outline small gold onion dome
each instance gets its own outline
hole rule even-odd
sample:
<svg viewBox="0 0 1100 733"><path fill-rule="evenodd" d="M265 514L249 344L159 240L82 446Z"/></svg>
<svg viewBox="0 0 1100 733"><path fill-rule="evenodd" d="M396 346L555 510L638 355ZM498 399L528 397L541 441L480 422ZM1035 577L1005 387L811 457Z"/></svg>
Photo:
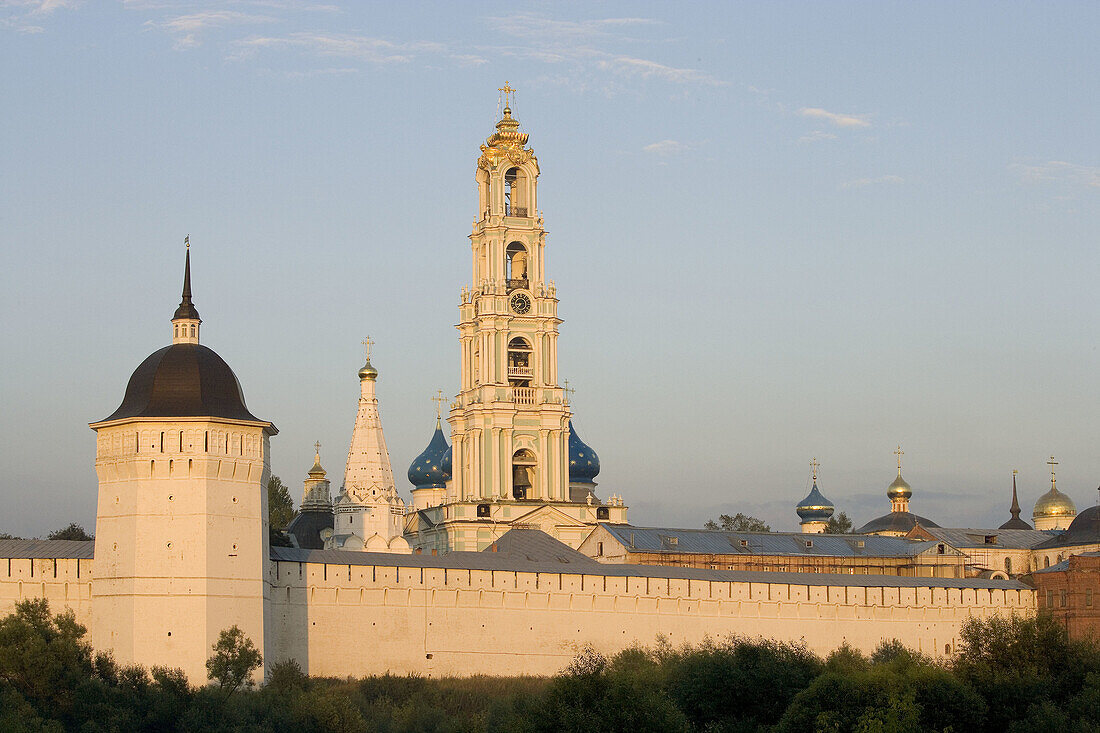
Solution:
<svg viewBox="0 0 1100 733"><path fill-rule="evenodd" d="M898 476L889 486L887 490L887 496L892 499L904 498L907 499L911 497L912 493L911 487L902 477L899 468Z"/></svg>
<svg viewBox="0 0 1100 733"><path fill-rule="evenodd" d="M1062 517L1073 516L1077 514L1075 505L1071 498L1056 489L1056 487L1052 487L1049 491L1045 493L1036 501L1033 512L1033 518L1048 517Z"/></svg>
<svg viewBox="0 0 1100 733"><path fill-rule="evenodd" d="M358 375L361 380L368 379L375 380L378 376L378 372L371 364L368 359L364 366L359 370Z"/></svg>
<svg viewBox="0 0 1100 733"><path fill-rule="evenodd" d="M319 450L315 455L315 461L313 467L308 471L308 475L312 477L319 476L324 477L326 473L320 463L319 454Z"/></svg>

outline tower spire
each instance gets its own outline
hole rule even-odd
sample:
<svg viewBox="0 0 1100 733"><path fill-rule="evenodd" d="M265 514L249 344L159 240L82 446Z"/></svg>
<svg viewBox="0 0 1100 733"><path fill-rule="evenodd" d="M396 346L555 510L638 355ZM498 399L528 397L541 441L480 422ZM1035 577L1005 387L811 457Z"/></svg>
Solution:
<svg viewBox="0 0 1100 733"><path fill-rule="evenodd" d="M172 318L173 330L173 343L198 343L201 320L192 300L191 283L189 234L185 238L185 268L181 301Z"/></svg>

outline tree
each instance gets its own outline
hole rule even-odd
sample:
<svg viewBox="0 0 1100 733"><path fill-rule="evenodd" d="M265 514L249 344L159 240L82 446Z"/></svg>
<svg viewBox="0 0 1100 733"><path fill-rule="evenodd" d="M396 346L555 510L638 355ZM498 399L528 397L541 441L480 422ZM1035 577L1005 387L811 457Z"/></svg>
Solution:
<svg viewBox="0 0 1100 733"><path fill-rule="evenodd" d="M842 534L851 533L853 529L853 522L844 511L830 518L826 524L825 533L832 534Z"/></svg>
<svg viewBox="0 0 1100 733"><path fill-rule="evenodd" d="M83 639L87 629L77 623L72 609L52 617L46 599L29 599L17 603L14 612L0 621L0 686L7 686L40 711L50 711L54 714L66 714L72 709L74 693L80 682L88 678L92 670L91 646Z"/></svg>
<svg viewBox="0 0 1100 733"><path fill-rule="evenodd" d="M287 488L278 476L272 475L267 484L269 511L269 520L270 528L274 531L284 531L296 515L293 501Z"/></svg>
<svg viewBox="0 0 1100 733"><path fill-rule="evenodd" d="M72 522L66 528L55 530L47 535L47 539L52 540L64 540L87 541L94 540L94 536L87 533L82 525Z"/></svg>
<svg viewBox="0 0 1100 733"><path fill-rule="evenodd" d="M4 532L0 534L0 540L19 540L24 538L13 535L9 533Z"/></svg>
<svg viewBox="0 0 1100 733"><path fill-rule="evenodd" d="M738 512L735 516L725 514L719 515L719 521L709 520L704 524L704 529L711 530L719 530L735 532L770 532L772 528L761 519Z"/></svg>
<svg viewBox="0 0 1100 733"><path fill-rule="evenodd" d="M248 681L250 683L250 674L263 664L262 655L253 643L238 626L235 625L220 632L219 639L212 647L212 654L206 662L209 678L217 682L227 698Z"/></svg>

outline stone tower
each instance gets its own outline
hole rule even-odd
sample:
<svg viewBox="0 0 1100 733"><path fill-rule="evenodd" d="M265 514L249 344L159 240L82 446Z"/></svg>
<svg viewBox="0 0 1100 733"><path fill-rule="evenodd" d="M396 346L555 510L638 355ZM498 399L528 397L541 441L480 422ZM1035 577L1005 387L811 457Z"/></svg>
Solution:
<svg viewBox="0 0 1100 733"><path fill-rule="evenodd" d="M556 288L546 269L546 233L537 204L539 164L508 104L494 132L486 141L477 162L478 218L470 235L473 283L462 289L458 326L461 358L460 389L447 416L452 431L450 479L439 511L421 510L406 527L420 547L441 550L481 550L512 525L537 526L575 547L598 521L625 521L625 509L618 500L604 506L593 496L582 502L571 501L569 482L569 405L559 380L557 363L558 317Z"/></svg>
<svg viewBox="0 0 1100 733"><path fill-rule="evenodd" d="M270 635L268 566L269 545L266 483L269 477L269 438L278 432L272 424L249 413L239 384L231 369L215 352L199 343L200 318L191 300L189 249L186 258L182 301L172 320L172 344L151 354L133 372L120 407L108 417L90 425L96 432L96 468L99 486L92 592L92 644L96 649L111 650L119 663L181 667L193 684L207 681L205 662L220 631L236 624L266 655Z"/></svg>

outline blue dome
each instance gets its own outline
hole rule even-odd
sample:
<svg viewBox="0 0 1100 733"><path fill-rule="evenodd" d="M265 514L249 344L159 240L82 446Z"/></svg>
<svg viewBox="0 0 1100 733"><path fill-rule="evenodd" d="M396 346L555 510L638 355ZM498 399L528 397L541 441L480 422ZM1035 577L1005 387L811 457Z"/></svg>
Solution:
<svg viewBox="0 0 1100 733"><path fill-rule="evenodd" d="M807 497L798 504L796 511L803 522L822 521L828 521L834 513L834 507L820 492L815 481Z"/></svg>
<svg viewBox="0 0 1100 733"><path fill-rule="evenodd" d="M568 445L569 455L569 482L574 483L594 484L594 478L600 473L600 463L597 454L586 444L580 439L570 419L569 428L570 433Z"/></svg>
<svg viewBox="0 0 1100 733"><path fill-rule="evenodd" d="M442 488L449 477L450 455L450 449L439 423L427 448L413 461L408 470L407 477L415 488Z"/></svg>

